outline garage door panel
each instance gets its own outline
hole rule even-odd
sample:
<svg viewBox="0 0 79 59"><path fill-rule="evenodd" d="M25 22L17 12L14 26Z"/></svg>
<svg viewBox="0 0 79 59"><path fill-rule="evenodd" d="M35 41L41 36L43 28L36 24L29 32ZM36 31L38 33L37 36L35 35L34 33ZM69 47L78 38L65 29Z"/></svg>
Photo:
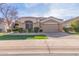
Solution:
<svg viewBox="0 0 79 59"><path fill-rule="evenodd" d="M44 24L42 28L43 28L43 32L58 32L58 25L56 24Z"/></svg>

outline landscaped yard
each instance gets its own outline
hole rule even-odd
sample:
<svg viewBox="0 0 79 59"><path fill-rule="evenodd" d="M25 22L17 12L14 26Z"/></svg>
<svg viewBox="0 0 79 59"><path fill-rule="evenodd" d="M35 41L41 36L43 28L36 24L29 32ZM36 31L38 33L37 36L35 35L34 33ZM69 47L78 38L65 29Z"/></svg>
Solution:
<svg viewBox="0 0 79 59"><path fill-rule="evenodd" d="M40 40L44 39L47 39L47 36L45 35L7 35L9 34L6 35L0 34L0 40L21 40L32 39L36 39L34 40L39 39L37 40L42 39Z"/></svg>

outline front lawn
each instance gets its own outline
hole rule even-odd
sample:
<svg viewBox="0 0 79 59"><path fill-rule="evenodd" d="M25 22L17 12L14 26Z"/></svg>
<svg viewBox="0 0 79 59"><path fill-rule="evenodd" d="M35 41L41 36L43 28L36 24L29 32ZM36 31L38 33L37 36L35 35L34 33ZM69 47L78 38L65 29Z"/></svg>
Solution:
<svg viewBox="0 0 79 59"><path fill-rule="evenodd" d="M20 40L33 39L39 39L37 40L42 39L47 39L47 36L45 35L0 35L0 40Z"/></svg>

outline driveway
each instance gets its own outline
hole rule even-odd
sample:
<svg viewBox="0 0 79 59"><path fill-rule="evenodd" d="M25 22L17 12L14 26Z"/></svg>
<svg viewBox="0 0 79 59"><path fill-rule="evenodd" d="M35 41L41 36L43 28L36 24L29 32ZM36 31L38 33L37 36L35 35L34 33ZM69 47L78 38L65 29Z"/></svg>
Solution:
<svg viewBox="0 0 79 59"><path fill-rule="evenodd" d="M71 54L72 55L79 55L79 35L72 35L67 33L61 32L63 33L58 32L60 33L46 33L46 35L47 35L49 39L47 41L48 45L50 49L50 53L56 55L54 54L58 55L56 54L60 55L63 54L63 55L67 54L67 55Z"/></svg>
<svg viewBox="0 0 79 59"><path fill-rule="evenodd" d="M46 33L46 35L47 35L49 39L79 39L79 35L73 35L63 32L58 32L56 33Z"/></svg>

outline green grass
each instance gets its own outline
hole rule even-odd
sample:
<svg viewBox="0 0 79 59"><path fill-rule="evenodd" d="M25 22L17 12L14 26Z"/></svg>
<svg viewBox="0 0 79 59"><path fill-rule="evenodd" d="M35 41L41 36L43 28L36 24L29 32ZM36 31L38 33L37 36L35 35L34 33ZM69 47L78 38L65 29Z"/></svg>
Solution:
<svg viewBox="0 0 79 59"><path fill-rule="evenodd" d="M34 40L39 39L47 39L47 36L45 35L0 35L0 40L21 40L32 39L36 39Z"/></svg>

